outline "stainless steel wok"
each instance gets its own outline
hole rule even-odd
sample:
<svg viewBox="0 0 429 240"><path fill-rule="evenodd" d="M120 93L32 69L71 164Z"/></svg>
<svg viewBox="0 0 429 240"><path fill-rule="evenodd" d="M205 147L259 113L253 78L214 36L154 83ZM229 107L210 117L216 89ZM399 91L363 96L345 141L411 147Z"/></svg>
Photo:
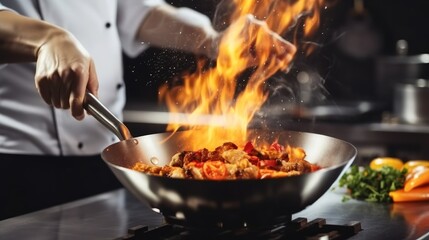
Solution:
<svg viewBox="0 0 429 240"><path fill-rule="evenodd" d="M184 149L179 137L184 132L178 132L166 142L161 143L171 133L164 133L148 135L132 138L125 126L118 120L93 97L86 95L85 108L104 125L117 134L121 141L108 146L102 153L102 157L122 184L140 200L161 212L168 222L192 227L223 228L268 224L290 219L292 214L302 210L313 203L325 193L353 161L357 153L356 148L351 144L341 140L318 134L292 131L270 132L258 130L252 130L251 134L263 136L267 141L273 141L278 138L279 143L302 147L306 152L308 161L319 164L323 169L304 175L280 178L257 180L229 180L221 181L178 179L148 175L129 168L139 161L146 164L163 166L168 163L172 155Z"/></svg>

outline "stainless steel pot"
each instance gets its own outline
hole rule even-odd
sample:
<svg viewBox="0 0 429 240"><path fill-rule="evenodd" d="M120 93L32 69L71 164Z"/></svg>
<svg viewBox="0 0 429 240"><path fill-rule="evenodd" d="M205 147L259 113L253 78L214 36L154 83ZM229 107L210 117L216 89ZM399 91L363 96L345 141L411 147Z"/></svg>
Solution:
<svg viewBox="0 0 429 240"><path fill-rule="evenodd" d="M161 166L167 164L175 153L185 150L183 141L180 137L183 132L176 133L165 142L170 133L164 133L142 136L135 138L130 137L129 132L124 130L124 125L105 109L97 110L102 106L93 96L88 95L84 105L90 111L93 116L100 114L106 115L95 117L104 125L114 132L122 140L107 147L102 153L103 159L123 185L140 200L159 210L164 216L168 222L192 227L205 228L230 228L254 225L272 224L286 219L290 219L292 214L301 210L312 204L324 194L340 176L356 157L357 151L353 145L341 140L319 134L287 131L277 132L258 130L251 131L253 136L259 136L269 142L278 139L278 143L302 147L306 152L308 161L319 165L323 168L315 172L298 176L271 179L255 180L228 180L222 181L178 179L149 175L130 169L137 162L142 162L149 165L157 165Z"/></svg>
<svg viewBox="0 0 429 240"><path fill-rule="evenodd" d="M396 96L394 93L402 87L403 87L401 83L410 79L414 79L429 78L429 54L425 53L414 55L408 55L408 42L404 39L399 39L396 44L396 56L381 56L376 59L376 91L378 100L388 105L390 110L393 108L391 107L398 103L394 103ZM399 95L403 95L400 92Z"/></svg>
<svg viewBox="0 0 429 240"><path fill-rule="evenodd" d="M429 81L426 79L416 79L418 80L408 81L403 83L399 83L395 84L394 95L394 114L398 119L401 123L414 124L429 124Z"/></svg>
<svg viewBox="0 0 429 240"><path fill-rule="evenodd" d="M418 54L420 55L400 56L384 56L377 58L376 63L376 92L378 100L391 106L393 105L394 97L395 85L411 79L429 78L429 54Z"/></svg>

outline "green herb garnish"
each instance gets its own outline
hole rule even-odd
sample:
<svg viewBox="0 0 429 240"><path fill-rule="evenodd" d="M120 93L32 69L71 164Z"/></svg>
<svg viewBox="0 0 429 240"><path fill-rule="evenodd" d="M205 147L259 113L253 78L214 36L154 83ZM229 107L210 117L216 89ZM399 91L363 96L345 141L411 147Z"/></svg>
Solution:
<svg viewBox="0 0 429 240"><path fill-rule="evenodd" d="M339 187L345 187L350 190L350 196L344 196L343 201L347 201L350 197L355 199L364 200L370 202L392 202L389 192L403 188L407 171L407 169L399 170L384 165L380 170L374 170L369 167L361 167L354 165L339 179Z"/></svg>

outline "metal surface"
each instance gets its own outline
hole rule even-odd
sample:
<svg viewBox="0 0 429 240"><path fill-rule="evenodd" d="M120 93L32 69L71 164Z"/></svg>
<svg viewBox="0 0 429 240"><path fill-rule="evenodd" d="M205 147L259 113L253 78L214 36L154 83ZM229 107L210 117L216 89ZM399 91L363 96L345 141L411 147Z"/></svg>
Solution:
<svg viewBox="0 0 429 240"><path fill-rule="evenodd" d="M71 240L116 239L127 234L127 229L141 225L147 225L151 230L165 223L163 216L153 211L124 189L121 189L74 202L61 205L40 211L0 221L0 239L52 239ZM333 224L345 224L355 221L360 221L363 230L349 239L351 240L381 239L398 240L417 240L429 239L429 237L420 238L429 232L429 215L427 202L415 202L388 204L378 204L352 200L343 203L342 199L345 189L336 188L326 192L320 199L304 210L293 215L292 218L304 217L310 220L318 218L326 218L327 222ZM177 237L173 239L181 239Z"/></svg>
<svg viewBox="0 0 429 240"><path fill-rule="evenodd" d="M317 134L289 131L273 132L268 136L263 132L254 131L255 136L260 136L268 142L273 141L278 138L278 143L301 147L306 150L308 161L319 164L324 169L308 174L284 178L253 180L207 181L184 179L176 179L154 176L128 169L140 161L146 164L163 166L168 163L173 155L179 151L185 150L179 136L184 132L177 133L166 142L162 144L160 143L168 137L168 133L148 135L115 143L104 150L102 156L122 184L143 202L148 202L152 208L158 208L169 222L195 227L233 227L247 225L269 224L284 219L312 204L325 193L334 182L352 162L356 156L356 149L349 143L333 138Z"/></svg>
<svg viewBox="0 0 429 240"><path fill-rule="evenodd" d="M429 109L427 105L429 101L429 87L428 80L424 79L418 79L412 82L400 83L396 83L394 91L394 113L397 118L403 123L414 124L429 124Z"/></svg>
<svg viewBox="0 0 429 240"><path fill-rule="evenodd" d="M376 93L379 101L388 103L389 105L393 105L393 96L394 88L395 84L406 81L412 79L429 78L429 54L417 54L419 55L396 56L383 56L376 58L375 63L375 75L376 73L375 86Z"/></svg>

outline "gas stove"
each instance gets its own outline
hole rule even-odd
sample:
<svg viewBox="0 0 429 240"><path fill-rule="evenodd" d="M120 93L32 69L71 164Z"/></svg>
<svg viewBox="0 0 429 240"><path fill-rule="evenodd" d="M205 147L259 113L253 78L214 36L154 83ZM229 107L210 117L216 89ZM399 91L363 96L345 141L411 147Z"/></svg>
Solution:
<svg viewBox="0 0 429 240"><path fill-rule="evenodd" d="M193 229L171 224L167 224L151 229L147 226L139 225L128 229L128 234L114 240L142 240L146 239L159 240L175 239L180 240L202 240L200 239L211 240L219 239L226 240L249 240L253 239L276 240L284 239L321 240L346 239L357 234L362 230L360 222L354 221L344 225L332 224L328 224L325 219L319 218L309 221L305 218L300 217L290 221L271 226L255 227L245 227L237 229Z"/></svg>

